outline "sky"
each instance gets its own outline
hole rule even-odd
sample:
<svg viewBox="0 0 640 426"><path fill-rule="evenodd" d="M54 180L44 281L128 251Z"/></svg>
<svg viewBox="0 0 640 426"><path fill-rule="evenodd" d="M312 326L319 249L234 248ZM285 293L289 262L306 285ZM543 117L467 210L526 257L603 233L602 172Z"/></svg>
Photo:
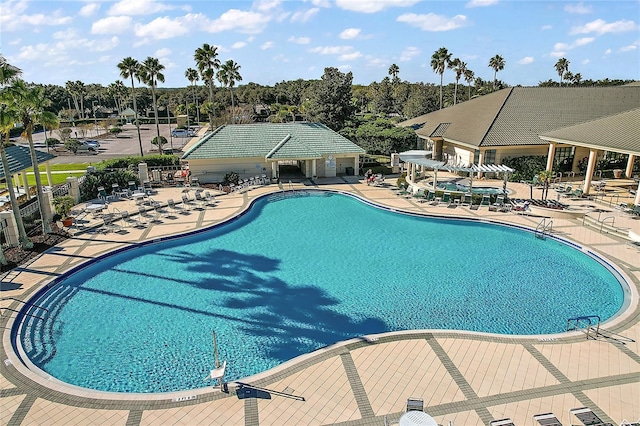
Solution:
<svg viewBox="0 0 640 426"><path fill-rule="evenodd" d="M118 1L0 0L0 52L11 64L23 69L23 79L28 82L63 85L70 80L107 85L121 79L117 64L129 55L142 62L149 56L159 59L164 67L165 82L158 87L187 87L190 83L185 77L186 68L195 68L194 51L205 43L217 46L221 63L231 59L240 65L241 85L251 82L272 86L281 81L320 79L326 66L353 73L353 83L366 85L383 80L392 64L399 66L399 78L408 82L440 83L440 77L430 66L431 55L442 46L482 79L492 81L494 70L488 66L490 58L500 54L506 64L496 77L509 85L537 86L540 81L559 80L554 64L563 57L569 60L569 72L581 74L583 79L619 79L640 80L640 0L614 1L528 1L478 0L456 1L381 0L288 0L225 1L123 0ZM445 70L444 84L455 82L455 72Z"/></svg>

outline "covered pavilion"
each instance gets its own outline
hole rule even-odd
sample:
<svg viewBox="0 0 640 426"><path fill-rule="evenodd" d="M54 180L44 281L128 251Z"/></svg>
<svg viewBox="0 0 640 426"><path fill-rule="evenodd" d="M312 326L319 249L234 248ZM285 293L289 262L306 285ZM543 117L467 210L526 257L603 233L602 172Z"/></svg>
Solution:
<svg viewBox="0 0 640 426"><path fill-rule="evenodd" d="M17 175L22 176L22 185L28 198L30 198L29 191L29 186L26 173L28 169L34 168L29 147L16 145L6 147L5 150L9 166L9 177L12 178ZM50 185L53 183L49 161L56 156L42 151L35 150L36 154L37 164L44 163L46 167L47 184ZM0 179L6 179L8 176L0 162ZM16 188L19 186L19 179L15 178ZM8 196L7 199L0 198L0 202L8 202Z"/></svg>

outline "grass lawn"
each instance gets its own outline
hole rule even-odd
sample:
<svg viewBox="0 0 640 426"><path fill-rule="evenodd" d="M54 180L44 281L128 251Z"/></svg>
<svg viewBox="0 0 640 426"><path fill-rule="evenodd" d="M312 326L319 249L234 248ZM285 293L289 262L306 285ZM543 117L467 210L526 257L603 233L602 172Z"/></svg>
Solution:
<svg viewBox="0 0 640 426"><path fill-rule="evenodd" d="M87 167L92 163L73 163L69 164L51 164L52 178L53 180L52 185L62 184L66 182L66 178L70 176L79 177L83 176L86 172ZM46 165L39 165L40 176L43 185L47 185ZM27 170L27 181L30 186L35 186L35 177L32 170ZM20 186L22 186L22 178L20 177Z"/></svg>

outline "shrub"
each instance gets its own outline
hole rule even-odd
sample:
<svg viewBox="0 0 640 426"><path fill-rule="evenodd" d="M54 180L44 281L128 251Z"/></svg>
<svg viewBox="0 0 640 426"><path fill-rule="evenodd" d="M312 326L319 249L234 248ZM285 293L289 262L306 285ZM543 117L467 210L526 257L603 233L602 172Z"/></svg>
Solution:
<svg viewBox="0 0 640 426"><path fill-rule="evenodd" d="M134 156L110 159L104 160L97 164L96 168L100 170L113 169L137 169L139 163L144 162L150 167L171 166L179 166L180 162L179 158L173 155L153 155L151 156Z"/></svg>
<svg viewBox="0 0 640 426"><path fill-rule="evenodd" d="M71 210L76 203L76 201L73 197L69 196L60 196L54 198L52 203L55 210L58 215L63 219L67 218Z"/></svg>
<svg viewBox="0 0 640 426"><path fill-rule="evenodd" d="M81 145L81 142L74 138L72 138L65 142L64 145L66 149L74 153L76 153L78 149Z"/></svg>
<svg viewBox="0 0 640 426"><path fill-rule="evenodd" d="M60 140L56 138L50 138L47 138L45 142L48 147L52 147L56 146L60 144Z"/></svg>
<svg viewBox="0 0 640 426"><path fill-rule="evenodd" d="M237 185L239 181L239 174L235 172L228 172L224 177L222 185L227 186L231 184Z"/></svg>
<svg viewBox="0 0 640 426"><path fill-rule="evenodd" d="M113 184L116 183L122 188L127 188L130 181L134 181L137 187L140 183L140 181L136 173L134 173L128 170L117 170L113 171L97 170L98 171L86 175L80 187L81 201L86 201L96 198L98 193L98 187L104 187L107 192L110 192Z"/></svg>
<svg viewBox="0 0 640 426"><path fill-rule="evenodd" d="M161 147L167 144L167 140L164 136L160 136L159 139L160 143L158 143L158 138L156 135L151 141L152 144L158 146L158 145Z"/></svg>
<svg viewBox="0 0 640 426"><path fill-rule="evenodd" d="M510 176L508 180L518 182L522 180L530 181L538 174L540 170L546 170L546 156L521 156L523 157L507 158L503 159L502 163L507 166L513 168L515 171Z"/></svg>

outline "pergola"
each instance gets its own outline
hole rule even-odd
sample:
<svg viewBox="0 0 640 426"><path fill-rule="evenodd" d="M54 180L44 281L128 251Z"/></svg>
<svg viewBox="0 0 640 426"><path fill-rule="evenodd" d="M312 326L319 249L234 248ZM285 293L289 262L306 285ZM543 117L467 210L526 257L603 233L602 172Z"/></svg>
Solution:
<svg viewBox="0 0 640 426"><path fill-rule="evenodd" d="M29 188L25 171L33 167L30 150L28 147L16 145L17 146L9 146L4 149L6 153L9 166L9 173L6 174L0 162L0 179L10 179L12 175L21 174L23 179L23 185L25 189L25 193L29 194ZM47 180L50 186L52 181L52 180L50 167L48 161L56 157L51 154L42 151L36 150L36 157L38 164L45 163L46 167Z"/></svg>
<svg viewBox="0 0 640 426"><path fill-rule="evenodd" d="M472 192L473 178L473 173L504 173L504 182L503 189L506 193L507 173L514 173L514 169L504 165L496 165L474 164L467 165L457 164L451 164L445 161L440 161L432 159L432 151L414 150L410 150L399 154L401 160L410 164L410 170L413 165L419 165L434 170L433 189L437 188L437 174L438 170L444 170L450 172L466 172L470 173L470 181L469 192ZM410 172L412 182L414 172Z"/></svg>

